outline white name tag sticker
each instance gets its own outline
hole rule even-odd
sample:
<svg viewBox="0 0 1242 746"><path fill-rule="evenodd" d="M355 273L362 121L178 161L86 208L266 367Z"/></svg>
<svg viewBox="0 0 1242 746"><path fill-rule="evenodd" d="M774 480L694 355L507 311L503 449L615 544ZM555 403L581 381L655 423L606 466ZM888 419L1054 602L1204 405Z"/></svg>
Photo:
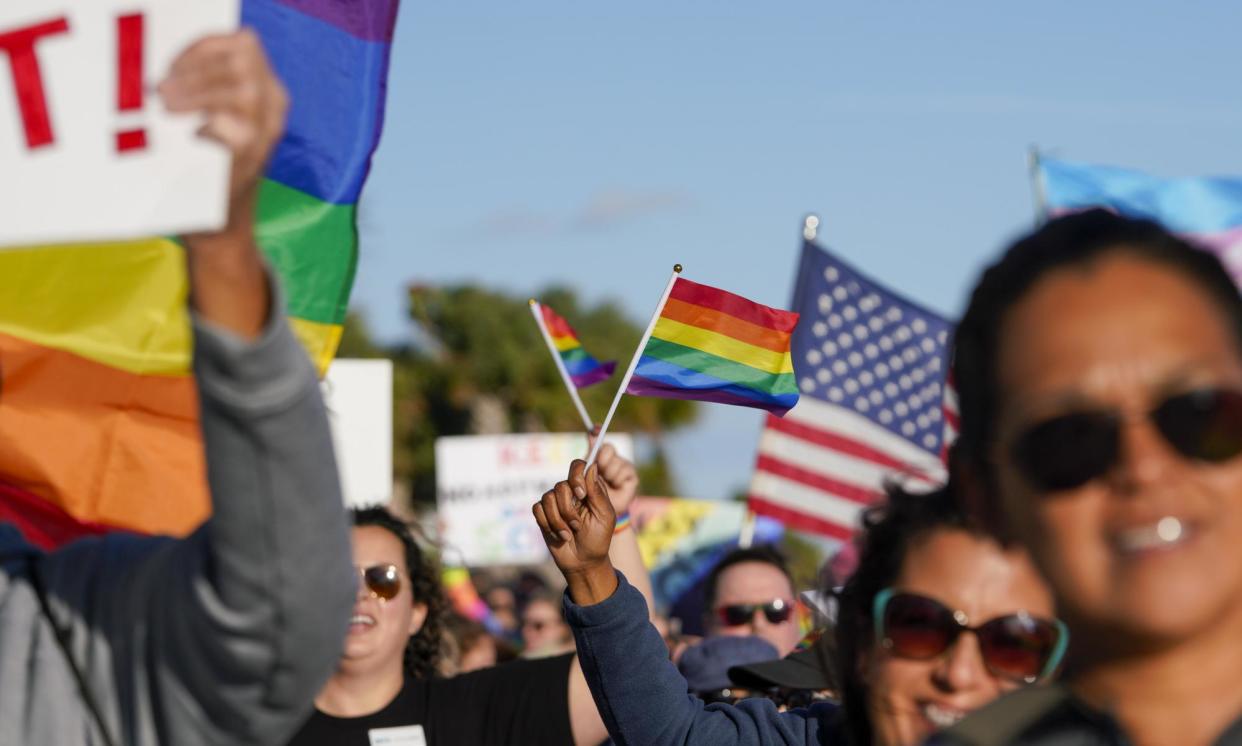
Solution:
<svg viewBox="0 0 1242 746"><path fill-rule="evenodd" d="M414 725L400 727L376 729L372 729L368 731L371 746L426 746L427 743L422 725Z"/></svg>

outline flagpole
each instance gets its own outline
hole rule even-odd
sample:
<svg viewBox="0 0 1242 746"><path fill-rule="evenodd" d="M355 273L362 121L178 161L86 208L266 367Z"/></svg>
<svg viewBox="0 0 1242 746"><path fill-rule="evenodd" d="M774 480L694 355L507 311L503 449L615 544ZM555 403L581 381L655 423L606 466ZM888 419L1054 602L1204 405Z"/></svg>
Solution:
<svg viewBox="0 0 1242 746"><path fill-rule="evenodd" d="M563 382L583 422L586 432L590 433L593 429L594 425L582 401L578 391L558 351L542 316L540 303L534 299L530 299L529 307L557 368Z"/></svg>
<svg viewBox="0 0 1242 746"><path fill-rule="evenodd" d="M603 443L606 434L621 398L625 392L633 376L637 365L668 299L674 284L682 270L682 265L676 264L654 312L633 356L612 402L589 454L586 462L589 467L594 461Z"/></svg>
<svg viewBox="0 0 1242 746"><path fill-rule="evenodd" d="M1048 220L1048 209L1046 187L1040 167L1041 161L1038 145L1031 145L1028 152L1028 166L1034 205L1036 214L1035 223L1037 227Z"/></svg>
<svg viewBox="0 0 1242 746"><path fill-rule="evenodd" d="M803 230L803 236L805 240L812 241L816 240L818 228L820 224L820 220L818 216L814 214L807 214L804 219Z"/></svg>
<svg viewBox="0 0 1242 746"><path fill-rule="evenodd" d="M757 517L755 513L748 508L745 513L739 533L738 544L738 549L749 549L753 545L756 529Z"/></svg>

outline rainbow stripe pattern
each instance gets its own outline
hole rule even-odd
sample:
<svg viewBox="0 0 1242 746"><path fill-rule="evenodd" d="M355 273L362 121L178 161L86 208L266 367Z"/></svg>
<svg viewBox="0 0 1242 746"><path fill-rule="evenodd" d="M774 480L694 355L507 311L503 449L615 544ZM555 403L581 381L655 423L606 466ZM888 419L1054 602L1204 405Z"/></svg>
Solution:
<svg viewBox="0 0 1242 746"><path fill-rule="evenodd" d="M798 392L790 351L790 341L800 315L752 302L738 295L677 277L625 392L632 395L709 401L764 409L781 416L798 402Z"/></svg>
<svg viewBox="0 0 1242 746"><path fill-rule="evenodd" d="M0 518L49 547L80 535L122 528L138 532L184 534L198 525L209 513L195 389L190 372L191 336L185 304L188 288L182 249L171 239L0 251L0 359L5 381L0 410ZM380 134L397 0L242 0L242 23L256 30L291 97L286 136L279 145L261 187L257 233L261 247L281 279L293 328L322 372L338 347L357 260L356 204Z"/></svg>
<svg viewBox="0 0 1242 746"><path fill-rule="evenodd" d="M1217 254L1235 279L1242 282L1242 177L1162 178L1127 169L1040 158L1038 174L1050 215L1054 216L1096 207L1106 208L1125 216L1150 219Z"/></svg>
<svg viewBox="0 0 1242 746"><path fill-rule="evenodd" d="M566 320L546 305L540 304L539 308L542 320L565 367L575 387L584 388L609 378L615 370L615 361L600 362L585 351L573 329Z"/></svg>

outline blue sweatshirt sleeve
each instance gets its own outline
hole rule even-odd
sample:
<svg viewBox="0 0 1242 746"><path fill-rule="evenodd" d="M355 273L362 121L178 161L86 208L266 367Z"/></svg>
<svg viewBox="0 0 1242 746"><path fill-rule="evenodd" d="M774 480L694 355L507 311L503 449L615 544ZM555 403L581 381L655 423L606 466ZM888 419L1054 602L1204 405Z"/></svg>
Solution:
<svg viewBox="0 0 1242 746"><path fill-rule="evenodd" d="M566 592L563 603L566 617L574 632L580 661L594 700L613 740L620 746L729 746L733 744L820 744L820 727L835 713L835 706L827 703L805 710L779 713L770 699L747 699L735 705L719 704L706 705L688 692L687 683L668 658L667 649L657 630L649 623L644 597L618 573L619 587L609 599L591 606L576 605Z"/></svg>

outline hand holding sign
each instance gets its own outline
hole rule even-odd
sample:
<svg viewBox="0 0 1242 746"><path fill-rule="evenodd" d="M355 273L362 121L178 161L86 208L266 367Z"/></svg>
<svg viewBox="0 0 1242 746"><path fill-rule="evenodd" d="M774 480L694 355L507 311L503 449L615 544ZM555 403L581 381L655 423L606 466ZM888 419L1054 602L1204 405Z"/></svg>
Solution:
<svg viewBox="0 0 1242 746"><path fill-rule="evenodd" d="M289 97L271 69L258 38L249 29L226 35L209 36L194 43L174 61L169 76L158 88L169 111L203 113L204 121L198 134L223 144L232 155L228 221L223 231L186 235L192 298L196 309L207 318L246 337L255 337L263 327L270 302L266 278L253 233L258 187L267 161L283 133Z"/></svg>
<svg viewBox="0 0 1242 746"><path fill-rule="evenodd" d="M168 110L174 112L204 112L205 121L198 133L225 145L232 155L230 186L230 224L246 215L235 214L252 206L260 179L273 149L283 133L289 103L287 93L272 71L259 39L252 31L246 29L234 34L208 37L194 43L174 61L169 76L158 89ZM247 220L242 227L249 227L251 221Z"/></svg>

